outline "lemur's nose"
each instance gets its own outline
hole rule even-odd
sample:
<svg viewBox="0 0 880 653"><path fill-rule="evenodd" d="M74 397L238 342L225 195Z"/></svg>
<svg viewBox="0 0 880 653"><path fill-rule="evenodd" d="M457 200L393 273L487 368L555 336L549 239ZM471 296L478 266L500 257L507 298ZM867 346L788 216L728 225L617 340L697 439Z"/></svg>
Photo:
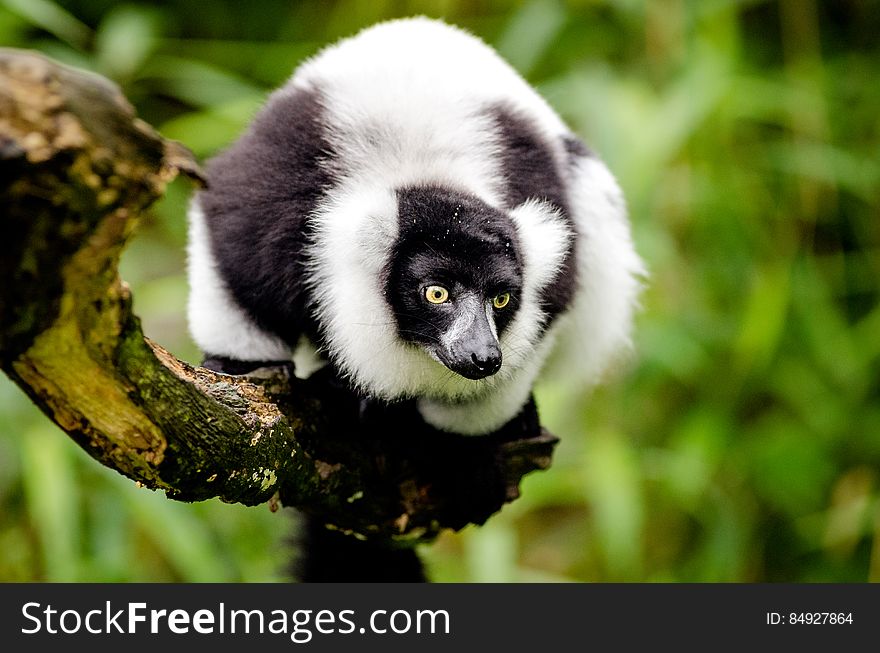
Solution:
<svg viewBox="0 0 880 653"><path fill-rule="evenodd" d="M502 361L501 350L496 347L491 347L479 353L471 353L471 359L474 365L479 371L488 376L494 374L500 369Z"/></svg>

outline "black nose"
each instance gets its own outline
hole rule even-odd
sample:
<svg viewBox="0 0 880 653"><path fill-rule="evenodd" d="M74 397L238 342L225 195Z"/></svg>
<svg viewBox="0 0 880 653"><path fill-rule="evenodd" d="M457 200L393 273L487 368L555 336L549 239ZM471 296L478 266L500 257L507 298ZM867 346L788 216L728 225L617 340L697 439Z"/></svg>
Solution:
<svg viewBox="0 0 880 653"><path fill-rule="evenodd" d="M502 361L501 351L497 348L492 348L478 353L471 353L471 360L476 369L481 373L486 376L494 374L500 369Z"/></svg>

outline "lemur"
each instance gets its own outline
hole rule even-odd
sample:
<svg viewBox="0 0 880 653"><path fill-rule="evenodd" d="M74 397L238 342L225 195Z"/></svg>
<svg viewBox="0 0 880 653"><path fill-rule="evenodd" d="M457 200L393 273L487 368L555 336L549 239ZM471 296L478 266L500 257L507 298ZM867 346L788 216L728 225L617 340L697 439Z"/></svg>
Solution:
<svg viewBox="0 0 880 653"><path fill-rule="evenodd" d="M479 437L494 433L516 420L538 420L530 394L550 358L566 360L570 382L595 383L616 354L627 347L644 267L633 246L623 195L610 171L509 64L478 38L437 20L414 18L381 23L326 48L300 65L289 81L272 94L241 137L208 163L208 187L195 195L189 214L189 320L192 336L205 354L205 366L238 375L271 361L294 361L297 376L307 376L327 364L353 394L377 402L411 402L426 425L442 432ZM304 580L347 579L342 571L359 545L312 522L308 528L321 553ZM412 577L421 578L420 566L404 552L376 552L402 558Z"/></svg>

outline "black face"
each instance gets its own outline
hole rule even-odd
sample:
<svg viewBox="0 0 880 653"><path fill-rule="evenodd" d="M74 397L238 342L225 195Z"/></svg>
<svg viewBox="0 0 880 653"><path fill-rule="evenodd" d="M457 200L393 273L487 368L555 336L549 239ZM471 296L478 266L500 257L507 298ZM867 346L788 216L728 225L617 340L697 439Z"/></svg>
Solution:
<svg viewBox="0 0 880 653"><path fill-rule="evenodd" d="M451 370L469 379L480 379L496 373L501 368L502 358L498 337L510 323L518 308L522 284L518 241L509 217L472 196L436 187L417 187L398 190L400 233L387 282L388 299L396 318L399 335L406 341L422 347Z"/></svg>

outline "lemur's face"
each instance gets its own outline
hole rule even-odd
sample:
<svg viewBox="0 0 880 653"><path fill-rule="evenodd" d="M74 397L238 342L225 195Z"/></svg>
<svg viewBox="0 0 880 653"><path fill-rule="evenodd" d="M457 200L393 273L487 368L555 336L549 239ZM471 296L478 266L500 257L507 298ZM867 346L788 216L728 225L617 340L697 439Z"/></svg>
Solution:
<svg viewBox="0 0 880 653"><path fill-rule="evenodd" d="M417 197L399 193L401 235L388 277L387 292L401 338L426 350L429 355L452 371L468 379L477 380L493 375L502 368L503 354L499 339L517 311L522 286L521 271L516 240L509 223L496 211L485 205L460 196L447 197L439 190L416 189L408 192Z"/></svg>

